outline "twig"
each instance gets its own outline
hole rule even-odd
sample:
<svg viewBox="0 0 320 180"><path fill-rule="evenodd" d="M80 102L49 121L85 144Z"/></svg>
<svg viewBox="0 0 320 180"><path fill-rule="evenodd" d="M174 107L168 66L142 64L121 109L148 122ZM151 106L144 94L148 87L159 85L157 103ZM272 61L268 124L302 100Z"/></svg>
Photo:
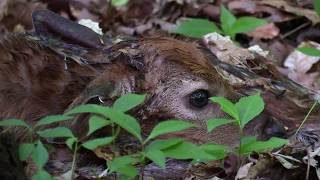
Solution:
<svg viewBox="0 0 320 180"><path fill-rule="evenodd" d="M304 124L307 119L310 115L313 110L318 103L318 101L315 101L314 103L307 114L304 118L304 119L298 128L294 135L295 137L297 134L300 130Z"/></svg>
<svg viewBox="0 0 320 180"><path fill-rule="evenodd" d="M284 39L289 36L306 27L310 25L312 23L309 22L307 22L303 24L292 30L288 32L283 35L280 36L280 39Z"/></svg>

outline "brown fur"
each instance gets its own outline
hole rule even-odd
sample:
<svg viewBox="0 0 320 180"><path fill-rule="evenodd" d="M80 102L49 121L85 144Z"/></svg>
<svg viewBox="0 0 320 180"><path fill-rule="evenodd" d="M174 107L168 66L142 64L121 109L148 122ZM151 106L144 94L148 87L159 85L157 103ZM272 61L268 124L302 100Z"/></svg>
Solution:
<svg viewBox="0 0 320 180"><path fill-rule="evenodd" d="M221 79L213 66L198 48L197 44L185 42L165 37L149 38L136 41L123 42L113 47L112 53L135 51L144 55L137 60L143 64L140 68L135 67L133 63L128 61L128 54L121 56L116 56L113 60L106 63L99 63L95 57L102 57L104 53L89 52L91 59L86 59L90 62L95 62L95 65L81 65L73 61L68 63L64 61L64 57L23 35L9 35L0 40L0 107L0 119L16 118L23 119L28 122L32 123L42 117L53 114L60 114L77 105L90 102L92 98L98 96L103 98L106 105L110 105L119 96L129 92L149 94L145 104L130 113L139 119L146 135L158 120L171 119L183 119L194 123L199 127L177 134L197 142L215 141L221 143L233 144L238 143L238 128L230 125L219 128L213 133L206 133L206 120L223 115L216 104L210 104L200 110L189 105L188 97L193 91L199 89L207 89L211 96L222 96L229 97L233 95L228 85ZM87 133L87 118L78 118L71 123L71 127L76 135L81 136Z"/></svg>

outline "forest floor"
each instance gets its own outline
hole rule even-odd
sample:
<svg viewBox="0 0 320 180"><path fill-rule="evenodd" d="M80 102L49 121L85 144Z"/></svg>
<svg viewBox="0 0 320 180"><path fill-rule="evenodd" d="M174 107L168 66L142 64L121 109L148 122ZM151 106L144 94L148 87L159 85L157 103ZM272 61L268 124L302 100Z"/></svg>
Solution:
<svg viewBox="0 0 320 180"><path fill-rule="evenodd" d="M296 130L316 100L320 91L320 51L311 52L312 56L301 53L297 48L306 46L320 49L320 17L314 9L313 0L185 0L130 0L127 4L117 7L113 6L105 0L3 0L0 3L0 31L2 35L11 32L19 33L31 30L32 26L31 12L37 9L49 9L69 19L76 21L83 19L90 19L99 23L106 37L112 39L135 36L139 37L158 36L171 36L183 39L198 41L205 45L221 60L235 66L247 69L264 78L250 79L238 79L235 71L229 80L232 85L241 92L254 88L264 89L263 97L267 104L267 108L277 121L293 132ZM317 179L317 171L320 175L318 158L319 150L313 143L311 148L307 146L298 151L293 146L285 148L273 153L254 155L239 169L237 165L232 165L233 159L224 163L223 173L217 167L198 167L191 172L189 178L202 179L233 177L237 179L304 179L306 174L310 174L310 179ZM213 34L202 38L183 37L182 35L170 34L185 18L200 18L209 20L219 25L223 24L220 20L220 12L222 4L237 17L250 16L267 20L267 24L261 26L250 32L237 34L232 41ZM316 107L309 117L304 127L309 132L320 134L320 129L317 120L319 120L319 109ZM247 50L257 44L261 49ZM270 93L280 93L275 97L270 97ZM309 165L312 167L310 172L306 172ZM224 47L218 45L225 42ZM272 82L282 82L276 85ZM310 157L306 159L307 151Z"/></svg>

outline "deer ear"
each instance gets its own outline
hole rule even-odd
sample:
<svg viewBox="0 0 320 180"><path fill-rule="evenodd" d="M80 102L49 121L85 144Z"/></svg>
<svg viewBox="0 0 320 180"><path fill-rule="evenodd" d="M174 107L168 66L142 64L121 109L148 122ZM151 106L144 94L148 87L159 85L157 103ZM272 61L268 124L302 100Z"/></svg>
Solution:
<svg viewBox="0 0 320 180"><path fill-rule="evenodd" d="M102 36L98 34L89 28L67 19L49 10L37 10L32 13L32 17L35 34L39 36L57 39L64 41L70 44L76 44L88 48L100 49L103 45L101 41L102 41Z"/></svg>

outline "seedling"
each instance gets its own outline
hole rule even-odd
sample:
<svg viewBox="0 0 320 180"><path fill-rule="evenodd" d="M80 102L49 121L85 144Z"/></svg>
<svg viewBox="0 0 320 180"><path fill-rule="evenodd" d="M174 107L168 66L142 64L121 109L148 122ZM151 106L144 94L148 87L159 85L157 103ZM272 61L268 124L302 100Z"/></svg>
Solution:
<svg viewBox="0 0 320 180"><path fill-rule="evenodd" d="M215 118L208 120L207 125L208 131L210 132L214 129L222 125L234 123L239 127L240 133L240 142L239 147L235 148L235 151L241 155L249 154L253 152L260 152L279 147L283 145L287 144L288 141L284 139L273 137L267 141L259 141L254 137L248 136L244 136L243 132L245 125L251 121L263 111L264 107L264 103L262 99L259 94L243 97L237 102L235 104L225 98L219 97L211 97L210 99L211 101L220 105L221 110L228 114L231 118Z"/></svg>
<svg viewBox="0 0 320 180"><path fill-rule="evenodd" d="M221 34L226 35L231 37L231 39L235 40L236 35L240 33L246 33L255 30L256 28L267 24L267 21L260 19L254 17L248 16L241 17L237 19L232 13L223 6L221 6L220 15L220 24L221 22L220 29L214 22L204 19L194 18L190 18L179 25L177 27L173 32L187 36L198 38L200 38L209 33L216 32Z"/></svg>

